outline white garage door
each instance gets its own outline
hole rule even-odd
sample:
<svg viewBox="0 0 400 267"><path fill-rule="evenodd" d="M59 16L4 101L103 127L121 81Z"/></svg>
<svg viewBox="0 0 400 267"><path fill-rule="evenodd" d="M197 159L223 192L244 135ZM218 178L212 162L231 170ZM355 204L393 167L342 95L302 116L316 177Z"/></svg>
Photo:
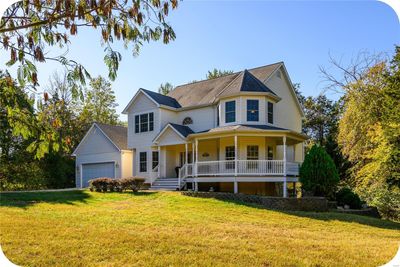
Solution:
<svg viewBox="0 0 400 267"><path fill-rule="evenodd" d="M102 163L86 164L82 165L82 181L83 187L88 187L89 185L88 181L95 178L101 177L105 177L114 178L115 176L114 162L108 162L106 163Z"/></svg>

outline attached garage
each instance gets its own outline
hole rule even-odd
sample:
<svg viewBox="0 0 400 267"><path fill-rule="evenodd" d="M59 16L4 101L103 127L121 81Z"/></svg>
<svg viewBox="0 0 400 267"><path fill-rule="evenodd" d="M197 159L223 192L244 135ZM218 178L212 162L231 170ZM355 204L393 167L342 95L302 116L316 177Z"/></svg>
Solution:
<svg viewBox="0 0 400 267"><path fill-rule="evenodd" d="M81 188L87 187L89 185L88 180L100 177L119 178L132 176L133 172L133 151L127 149L127 127L108 125L106 124L94 123L75 150L73 154L76 158L76 187Z"/></svg>

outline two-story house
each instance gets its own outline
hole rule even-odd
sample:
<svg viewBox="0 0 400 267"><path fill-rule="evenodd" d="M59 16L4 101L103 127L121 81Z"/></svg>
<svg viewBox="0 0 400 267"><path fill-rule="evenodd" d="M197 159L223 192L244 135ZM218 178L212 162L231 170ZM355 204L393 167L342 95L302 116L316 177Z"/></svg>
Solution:
<svg viewBox="0 0 400 267"><path fill-rule="evenodd" d="M304 151L303 143L307 138L302 132L302 119L304 115L283 62L243 71L217 78L200 81L178 86L166 96L161 94L140 88L123 111L128 117L128 128L95 123L74 152L76 156L77 186L84 187L88 185L88 180L100 176L116 177L137 176L146 178L146 182L155 189L159 188L227 191L244 193L283 196L288 196L288 188L292 188L298 180L299 165L303 160Z"/></svg>

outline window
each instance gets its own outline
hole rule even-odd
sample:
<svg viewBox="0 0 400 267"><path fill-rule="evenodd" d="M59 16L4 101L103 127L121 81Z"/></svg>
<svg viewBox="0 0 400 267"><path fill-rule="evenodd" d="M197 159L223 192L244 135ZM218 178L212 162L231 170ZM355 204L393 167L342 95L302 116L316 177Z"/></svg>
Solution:
<svg viewBox="0 0 400 267"><path fill-rule="evenodd" d="M259 101L257 100L247 100L247 121L259 121Z"/></svg>
<svg viewBox="0 0 400 267"><path fill-rule="evenodd" d="M152 131L154 130L154 113L147 113L143 114L137 115L135 117L135 133L138 133Z"/></svg>
<svg viewBox="0 0 400 267"><path fill-rule="evenodd" d="M140 172L147 172L147 152L140 152L139 166Z"/></svg>
<svg viewBox="0 0 400 267"><path fill-rule="evenodd" d="M147 132L148 130L148 114L141 114L140 117L140 132Z"/></svg>
<svg viewBox="0 0 400 267"><path fill-rule="evenodd" d="M267 113L268 123L273 124L273 103L269 102L268 101Z"/></svg>
<svg viewBox="0 0 400 267"><path fill-rule="evenodd" d="M235 122L236 120L236 105L235 101L230 101L225 103L225 123Z"/></svg>
<svg viewBox="0 0 400 267"><path fill-rule="evenodd" d="M136 115L135 118L135 133L139 133L140 131L139 124L140 118L139 120L139 115Z"/></svg>
<svg viewBox="0 0 400 267"><path fill-rule="evenodd" d="M184 125L188 125L193 124L193 119L192 121L191 117L185 117L182 123Z"/></svg>
<svg viewBox="0 0 400 267"><path fill-rule="evenodd" d="M247 146L247 160L249 160L247 163L247 168L250 169L257 169L258 167L258 163L259 155L258 146Z"/></svg>
<svg viewBox="0 0 400 267"><path fill-rule="evenodd" d="M220 114L219 115L220 110L220 106L218 104L217 111L217 126L219 126Z"/></svg>
<svg viewBox="0 0 400 267"><path fill-rule="evenodd" d="M235 147L233 146L229 146L225 147L225 160L227 161L231 161L235 160ZM225 167L227 169L234 169L235 167L235 162L226 162Z"/></svg>
<svg viewBox="0 0 400 267"><path fill-rule="evenodd" d="M153 151L152 154L152 169L156 168L159 164L159 152L157 151Z"/></svg>
<svg viewBox="0 0 400 267"><path fill-rule="evenodd" d="M153 131L154 129L154 113L149 113L149 131Z"/></svg>

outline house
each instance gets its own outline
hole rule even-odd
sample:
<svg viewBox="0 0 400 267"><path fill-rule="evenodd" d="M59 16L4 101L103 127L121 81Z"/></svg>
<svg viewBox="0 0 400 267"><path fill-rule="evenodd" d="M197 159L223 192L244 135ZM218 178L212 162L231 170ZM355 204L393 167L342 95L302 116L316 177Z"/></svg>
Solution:
<svg viewBox="0 0 400 267"><path fill-rule="evenodd" d="M279 196L288 196L288 190L293 189L298 180L299 164L303 161L304 151L303 144L307 137L302 132L302 119L304 115L283 62L273 64L238 72L217 78L194 82L178 86L166 96L144 89L139 89L123 111L128 117L128 128L109 126L95 123L74 152L77 158L77 187L87 186L88 179L98 176L108 176L115 177L136 176L145 177L148 184L155 188L210 190Z"/></svg>

